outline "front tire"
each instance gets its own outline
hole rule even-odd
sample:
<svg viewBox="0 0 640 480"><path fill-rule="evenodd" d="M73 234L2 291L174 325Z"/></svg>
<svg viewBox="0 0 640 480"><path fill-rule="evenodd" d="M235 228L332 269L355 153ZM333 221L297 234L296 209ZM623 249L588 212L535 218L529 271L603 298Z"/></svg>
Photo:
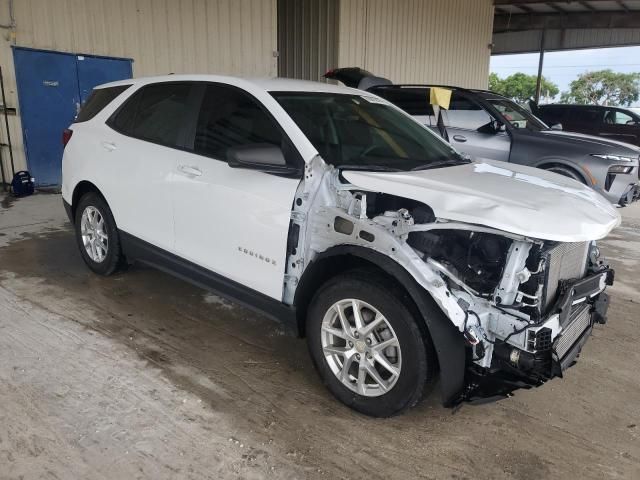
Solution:
<svg viewBox="0 0 640 480"><path fill-rule="evenodd" d="M367 415L378 417L389 417L417 404L423 397L427 383L432 379L434 373L435 355L429 338L421 332L407 296L401 289L389 288L389 282L374 275L365 275L361 273L351 273L334 278L326 283L313 298L309 308L307 320L307 337L309 349L315 366L325 384L335 397L352 408Z"/></svg>
<svg viewBox="0 0 640 480"><path fill-rule="evenodd" d="M574 170L572 168L559 165L554 165L545 169L549 171L570 178L579 182L586 185L585 179Z"/></svg>
<svg viewBox="0 0 640 480"><path fill-rule="evenodd" d="M105 276L113 274L123 262L123 258L116 224L110 209L104 199L96 193L92 192L83 195L76 208L75 219L75 228L76 240L81 254L84 261L93 272Z"/></svg>

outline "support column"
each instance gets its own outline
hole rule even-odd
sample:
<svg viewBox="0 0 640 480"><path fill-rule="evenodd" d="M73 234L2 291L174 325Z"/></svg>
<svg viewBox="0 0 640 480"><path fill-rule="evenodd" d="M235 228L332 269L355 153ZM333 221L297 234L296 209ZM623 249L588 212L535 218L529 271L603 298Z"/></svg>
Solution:
<svg viewBox="0 0 640 480"><path fill-rule="evenodd" d="M536 105L539 103L541 90L542 73L544 60L545 46L545 35L546 31L544 28L541 32L539 58L538 73L536 85L535 100Z"/></svg>

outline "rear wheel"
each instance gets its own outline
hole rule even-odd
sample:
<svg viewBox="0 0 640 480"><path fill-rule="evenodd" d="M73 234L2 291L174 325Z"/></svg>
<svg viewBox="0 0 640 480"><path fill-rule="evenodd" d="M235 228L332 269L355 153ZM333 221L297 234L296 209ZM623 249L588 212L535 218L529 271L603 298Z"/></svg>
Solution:
<svg viewBox="0 0 640 480"><path fill-rule="evenodd" d="M433 375L435 360L430 341L422 335L415 316L402 291L389 288L388 282L383 282L375 276L359 274L348 274L331 280L321 288L312 301L309 309L307 321L307 339L313 361L326 386L340 401L362 413L379 417L385 417L397 414L414 405L422 398L427 383Z"/></svg>
<svg viewBox="0 0 640 480"><path fill-rule="evenodd" d="M123 262L118 232L113 216L107 204L102 197L93 191L84 195L80 200L76 209L75 220L76 240L84 261L91 270L98 274L107 276L115 272Z"/></svg>

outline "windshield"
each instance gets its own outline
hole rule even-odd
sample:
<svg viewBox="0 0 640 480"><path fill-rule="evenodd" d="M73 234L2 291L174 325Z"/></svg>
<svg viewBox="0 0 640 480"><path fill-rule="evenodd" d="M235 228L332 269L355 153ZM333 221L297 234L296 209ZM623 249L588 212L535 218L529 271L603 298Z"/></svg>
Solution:
<svg viewBox="0 0 640 480"><path fill-rule="evenodd" d="M405 171L459 164L469 162L445 142L397 109L377 97L327 93L273 92L273 96L293 119L326 162L338 167L369 170Z"/></svg>
<svg viewBox="0 0 640 480"><path fill-rule="evenodd" d="M548 130L550 128L531 113L510 100L497 98L489 98L485 100L490 103L504 118L511 125L515 128L522 128L534 131Z"/></svg>

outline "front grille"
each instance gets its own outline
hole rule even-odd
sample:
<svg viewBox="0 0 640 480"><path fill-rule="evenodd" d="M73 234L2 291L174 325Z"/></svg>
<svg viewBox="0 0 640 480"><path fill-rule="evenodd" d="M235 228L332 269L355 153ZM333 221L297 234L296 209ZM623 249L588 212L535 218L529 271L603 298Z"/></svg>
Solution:
<svg viewBox="0 0 640 480"><path fill-rule="evenodd" d="M582 334L591 325L591 319L590 306L587 304L582 304L573 310L568 324L561 332L555 344L555 352L561 360Z"/></svg>
<svg viewBox="0 0 640 480"><path fill-rule="evenodd" d="M543 305L545 311L555 302L559 286L561 280L579 279L584 277L586 272L589 246L589 242L578 242L576 243L560 243L544 253L545 265L545 289Z"/></svg>

